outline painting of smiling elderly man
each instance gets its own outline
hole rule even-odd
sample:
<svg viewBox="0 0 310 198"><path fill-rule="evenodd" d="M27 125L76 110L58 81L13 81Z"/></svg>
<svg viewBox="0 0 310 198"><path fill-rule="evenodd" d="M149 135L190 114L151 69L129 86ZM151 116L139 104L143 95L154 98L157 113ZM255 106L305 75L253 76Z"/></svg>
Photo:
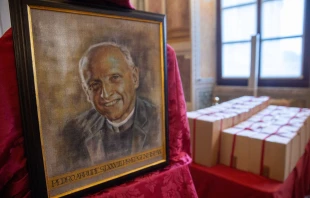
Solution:
<svg viewBox="0 0 310 198"><path fill-rule="evenodd" d="M102 42L89 47L81 58L79 64L79 70L82 86L88 101L93 107L80 114L66 123L62 131L62 135L65 147L62 148L61 157L65 172L71 171L127 156L149 149L161 146L160 137L159 121L160 117L156 106L146 99L138 96L136 89L139 87L139 68L135 66L129 50L125 46L119 45L113 42Z"/></svg>

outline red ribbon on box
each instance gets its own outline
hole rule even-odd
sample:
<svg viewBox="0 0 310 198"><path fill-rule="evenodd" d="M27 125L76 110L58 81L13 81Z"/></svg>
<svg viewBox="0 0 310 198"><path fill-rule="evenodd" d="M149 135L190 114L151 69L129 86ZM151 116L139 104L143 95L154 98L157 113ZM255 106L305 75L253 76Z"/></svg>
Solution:
<svg viewBox="0 0 310 198"><path fill-rule="evenodd" d="M233 163L234 149L235 151L236 138L237 134L238 134L243 131L246 130L253 131L253 129L251 127L255 124L262 122L263 122L263 118L267 116L270 116L271 114L270 115L271 111L270 113L262 116L261 120L257 121L258 122L254 122L249 126L244 128L234 134L232 146L230 158L230 167L232 167ZM278 109L277 106L272 112Z"/></svg>
<svg viewBox="0 0 310 198"><path fill-rule="evenodd" d="M221 147L221 139L223 128L223 119L221 119L220 122L220 128L219 143L218 153L217 160L217 165L219 163L220 159L220 155L221 151L220 153Z"/></svg>
<svg viewBox="0 0 310 198"><path fill-rule="evenodd" d="M263 139L262 146L261 158L260 163L261 161L260 166L260 175L264 174L263 173L264 157L265 147L265 143L266 139L270 137L275 134L277 134L280 129L285 126L288 126L290 121L294 118L295 118L298 113L302 111L302 108L300 108L300 111L296 113L293 117L290 118L287 124L282 125L273 133L272 133Z"/></svg>

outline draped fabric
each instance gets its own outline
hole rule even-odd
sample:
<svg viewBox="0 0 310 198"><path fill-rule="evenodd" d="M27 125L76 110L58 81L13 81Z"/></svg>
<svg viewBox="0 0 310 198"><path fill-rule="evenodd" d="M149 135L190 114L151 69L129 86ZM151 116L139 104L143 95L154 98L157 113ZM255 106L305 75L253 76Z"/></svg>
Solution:
<svg viewBox="0 0 310 198"><path fill-rule="evenodd" d="M0 94L1 98L0 103L0 197L21 197L29 195L28 182L28 174L26 168L26 159L24 153L24 148L21 124L19 101L14 58L12 35L12 31L8 30L0 40Z"/></svg>
<svg viewBox="0 0 310 198"><path fill-rule="evenodd" d="M189 129L186 114L186 106L176 56L174 50L169 46L167 46L168 88L168 93L169 133L170 165L163 169L141 176L121 185L107 189L88 196L91 197L171 197L197 197L188 166L191 161L190 154L190 144ZM10 28L0 39L0 94L1 98L0 103L0 197L30 197L31 193L29 186L29 178L26 166L26 157L24 151L24 142L21 124L21 120L16 72L14 58L12 31ZM115 3L122 7L133 8L128 0L107 0L106 2Z"/></svg>

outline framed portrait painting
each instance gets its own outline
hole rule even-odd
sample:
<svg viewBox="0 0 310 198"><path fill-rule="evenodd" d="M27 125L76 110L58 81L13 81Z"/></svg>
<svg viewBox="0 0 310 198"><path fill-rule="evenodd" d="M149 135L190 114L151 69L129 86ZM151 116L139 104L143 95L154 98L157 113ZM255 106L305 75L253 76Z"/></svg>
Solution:
<svg viewBox="0 0 310 198"><path fill-rule="evenodd" d="M26 152L30 174L32 195L36 197L48 197L81 196L112 185L116 185L131 178L164 166L168 163L168 136L166 49L165 16L104 5L91 1L47 1L11 0L10 5L17 73Z"/></svg>

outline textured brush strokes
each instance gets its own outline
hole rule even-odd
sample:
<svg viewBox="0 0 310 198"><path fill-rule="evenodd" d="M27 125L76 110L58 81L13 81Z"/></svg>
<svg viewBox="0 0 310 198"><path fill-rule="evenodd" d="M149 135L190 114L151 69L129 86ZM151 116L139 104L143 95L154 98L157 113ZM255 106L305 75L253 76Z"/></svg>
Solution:
<svg viewBox="0 0 310 198"><path fill-rule="evenodd" d="M88 47L93 44L106 41L113 41L128 47L135 63L139 68L140 72L140 85L137 91L138 95L147 98L159 107L162 106L162 98L160 64L159 25L156 24L120 19L105 18L101 17L32 9L31 12L35 62L35 68L41 131L42 131L48 175L53 176L57 168L56 159L56 155L58 144L57 138L65 123L73 117L91 107L82 88L78 68L78 63L81 56Z"/></svg>

